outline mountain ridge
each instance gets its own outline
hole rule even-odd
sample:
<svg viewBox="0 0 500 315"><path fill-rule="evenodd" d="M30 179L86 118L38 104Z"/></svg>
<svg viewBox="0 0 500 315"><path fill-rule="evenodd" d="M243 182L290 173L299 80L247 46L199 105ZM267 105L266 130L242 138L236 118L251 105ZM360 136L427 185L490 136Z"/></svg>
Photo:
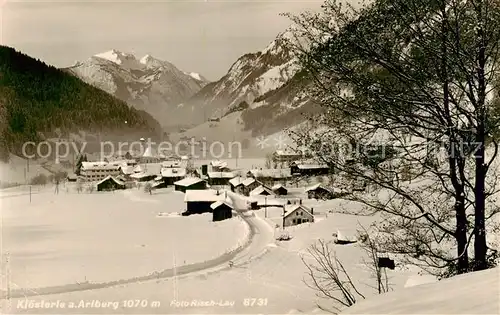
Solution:
<svg viewBox="0 0 500 315"><path fill-rule="evenodd" d="M105 52L96 54L84 61L80 61L69 67L62 68L66 71L130 104L137 109L143 110L156 117L160 124L164 126L176 121L169 113L172 108L197 92L209 82L200 73L182 71L170 62L158 59L148 54L140 58L138 58L132 54L113 49Z"/></svg>

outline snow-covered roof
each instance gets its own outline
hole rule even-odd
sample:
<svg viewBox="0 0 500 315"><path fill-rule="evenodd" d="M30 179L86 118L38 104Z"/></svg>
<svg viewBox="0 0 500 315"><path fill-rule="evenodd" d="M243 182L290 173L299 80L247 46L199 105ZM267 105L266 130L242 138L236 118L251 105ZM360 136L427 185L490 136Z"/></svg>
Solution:
<svg viewBox="0 0 500 315"><path fill-rule="evenodd" d="M218 160L214 161L211 161L210 163L212 167L224 168L228 166L227 162Z"/></svg>
<svg viewBox="0 0 500 315"><path fill-rule="evenodd" d="M240 177L242 176L239 176L235 177L228 182L235 187L241 185L243 185L243 183L245 180L245 178Z"/></svg>
<svg viewBox="0 0 500 315"><path fill-rule="evenodd" d="M179 167L183 164L181 162L176 160L177 161L166 161L162 162L162 167L165 168L174 168Z"/></svg>
<svg viewBox="0 0 500 315"><path fill-rule="evenodd" d="M84 170L119 170L119 169L121 165L120 163L97 162L82 162L82 166L81 169Z"/></svg>
<svg viewBox="0 0 500 315"><path fill-rule="evenodd" d="M260 195L266 192L270 195L273 195L274 193L272 191L265 187L261 185L254 189L249 193L251 196L256 195Z"/></svg>
<svg viewBox="0 0 500 315"><path fill-rule="evenodd" d="M117 179L110 175L108 175L108 176L101 180L96 183L96 185L98 185L110 179L114 181L116 183L120 185L125 185L124 182L121 181Z"/></svg>
<svg viewBox="0 0 500 315"><path fill-rule="evenodd" d="M328 165L324 164L297 164L297 167L300 169L327 169L329 168Z"/></svg>
<svg viewBox="0 0 500 315"><path fill-rule="evenodd" d="M139 179L151 176L153 176L153 174L149 174L145 172L141 172L139 173L135 173L130 175L130 177L135 179Z"/></svg>
<svg viewBox="0 0 500 315"><path fill-rule="evenodd" d="M289 150L276 150L275 153L275 155L282 156L302 156L302 154L298 152L294 152Z"/></svg>
<svg viewBox="0 0 500 315"><path fill-rule="evenodd" d="M328 190L324 187L323 187L321 183L317 183L317 184L311 186L305 189L305 192L312 191L317 189L321 187L322 188Z"/></svg>
<svg viewBox="0 0 500 315"><path fill-rule="evenodd" d="M134 167L134 172L141 173L145 173L149 175L158 175L161 173L161 169L162 167L161 163L146 163L142 164L139 164Z"/></svg>
<svg viewBox="0 0 500 315"><path fill-rule="evenodd" d="M126 175L129 175L134 173L134 166L130 166L126 165L128 166L121 166L120 169L121 167L121 172Z"/></svg>
<svg viewBox="0 0 500 315"><path fill-rule="evenodd" d="M217 201L213 203L210 207L213 209L215 209L224 204L228 206L232 209L233 209L233 208L232 204L229 203L225 201Z"/></svg>
<svg viewBox="0 0 500 315"><path fill-rule="evenodd" d="M203 180L197 177L188 177L181 180L174 182L174 185L177 185L186 187L203 181Z"/></svg>
<svg viewBox="0 0 500 315"><path fill-rule="evenodd" d="M285 168L281 169L258 169L250 170L250 173L254 176L258 178L258 177L271 178L287 178L291 177L291 172L290 168Z"/></svg>
<svg viewBox="0 0 500 315"><path fill-rule="evenodd" d="M161 171L161 176L164 177L182 177L186 176L187 172L185 168L162 168Z"/></svg>
<svg viewBox="0 0 500 315"><path fill-rule="evenodd" d="M276 190L280 188L282 188L286 189L283 185L278 183L271 187L272 190Z"/></svg>
<svg viewBox="0 0 500 315"><path fill-rule="evenodd" d="M218 196L216 190L187 190L185 194L184 202L208 202L225 201L226 197L226 192L224 191L219 191L219 192Z"/></svg>
<svg viewBox="0 0 500 315"><path fill-rule="evenodd" d="M257 181L253 178L248 178L246 179L241 183L245 186L245 187L250 185L254 183L255 182Z"/></svg>
<svg viewBox="0 0 500 315"><path fill-rule="evenodd" d="M297 204L293 205L285 205L285 212L286 210L285 218L289 216L293 213L294 213L298 210L302 210L303 211L307 214L312 217L314 217L311 213L309 208L308 208L303 205Z"/></svg>
<svg viewBox="0 0 500 315"><path fill-rule="evenodd" d="M235 176L235 174L231 172L208 172L207 175L210 178L234 178Z"/></svg>

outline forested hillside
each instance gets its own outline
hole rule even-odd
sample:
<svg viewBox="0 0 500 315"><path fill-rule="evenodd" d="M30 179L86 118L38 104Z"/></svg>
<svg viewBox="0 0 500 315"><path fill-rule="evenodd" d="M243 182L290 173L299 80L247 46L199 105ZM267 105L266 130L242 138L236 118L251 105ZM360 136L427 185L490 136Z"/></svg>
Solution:
<svg viewBox="0 0 500 315"><path fill-rule="evenodd" d="M127 104L99 89L85 83L76 77L17 51L10 47L0 46L0 148L1 158L5 159L10 151L18 154L23 142L41 140L41 133L49 133L57 128L64 132L80 130L106 132L156 134L160 132L160 127L156 120L147 113L130 108Z"/></svg>

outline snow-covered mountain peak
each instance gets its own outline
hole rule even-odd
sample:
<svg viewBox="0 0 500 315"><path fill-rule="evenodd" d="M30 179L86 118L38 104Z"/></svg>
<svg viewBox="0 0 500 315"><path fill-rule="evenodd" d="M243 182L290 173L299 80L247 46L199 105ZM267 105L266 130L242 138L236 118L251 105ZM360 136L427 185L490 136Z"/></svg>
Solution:
<svg viewBox="0 0 500 315"><path fill-rule="evenodd" d="M125 68L134 69L139 69L143 67L138 61L134 55L129 53L125 53L115 49L113 49L108 51L94 55L94 57L102 58L115 63Z"/></svg>

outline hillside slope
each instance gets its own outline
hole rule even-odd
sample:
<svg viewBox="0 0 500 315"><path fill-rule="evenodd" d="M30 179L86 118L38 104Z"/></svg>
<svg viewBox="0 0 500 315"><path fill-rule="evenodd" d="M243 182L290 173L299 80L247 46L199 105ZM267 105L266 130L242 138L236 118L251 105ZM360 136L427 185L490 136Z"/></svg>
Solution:
<svg viewBox="0 0 500 315"><path fill-rule="evenodd" d="M95 55L83 62L78 62L74 65L63 69L81 78L86 82L99 88L111 94L133 106L137 109L144 110L152 115L163 125L176 124L176 120L169 113L172 107L184 101L192 96L209 82L198 73L180 71L174 64L147 55L139 59L133 55L112 49L113 50Z"/></svg>
<svg viewBox="0 0 500 315"><path fill-rule="evenodd" d="M208 84L186 102L178 105L174 112L180 124L198 125L214 118L220 119L231 112L240 112L245 131L251 131L253 136L273 133L304 121L304 115L319 112L319 107L315 106L303 91L310 83L299 66L295 57L287 45L287 41L291 39L288 31L278 35L266 48L259 52L246 54L241 57L231 66L226 75L216 82Z"/></svg>
<svg viewBox="0 0 500 315"><path fill-rule="evenodd" d="M109 135L114 134L120 135L137 134L152 136L161 132L158 122L146 113L129 107L128 105L105 92L84 82L76 77L17 51L10 47L0 46L0 150L3 160L8 157L8 151L19 155L22 144L27 141L36 141L50 136L57 128L59 132L65 133L72 131L86 130L91 132L96 131Z"/></svg>

